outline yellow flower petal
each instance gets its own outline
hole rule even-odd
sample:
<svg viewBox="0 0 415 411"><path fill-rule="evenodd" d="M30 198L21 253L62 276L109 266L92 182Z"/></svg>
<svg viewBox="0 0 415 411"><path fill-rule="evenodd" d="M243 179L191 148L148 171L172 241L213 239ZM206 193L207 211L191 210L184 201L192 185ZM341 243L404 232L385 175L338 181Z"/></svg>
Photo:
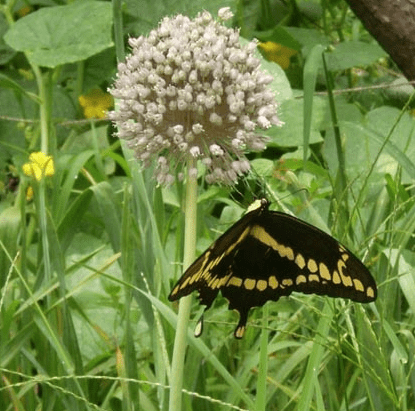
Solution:
<svg viewBox="0 0 415 411"><path fill-rule="evenodd" d="M44 176L52 176L54 173L54 164L52 156L48 156L41 152L32 152L29 157L30 162L23 165L22 169L25 175L33 177L39 182Z"/></svg>
<svg viewBox="0 0 415 411"><path fill-rule="evenodd" d="M288 69L290 62L290 58L297 53L297 51L286 47L280 44L269 41L266 42L262 43L261 42L258 46L263 52L265 56L268 60L273 61L279 64L284 70Z"/></svg>
<svg viewBox="0 0 415 411"><path fill-rule="evenodd" d="M82 95L78 97L79 102L84 112L84 116L87 118L103 118L106 116L106 112L113 106L113 100L111 94L105 93L100 89L94 89L85 95Z"/></svg>
<svg viewBox="0 0 415 411"><path fill-rule="evenodd" d="M280 44L269 41L263 43L259 43L258 47L260 47L266 54L271 53L276 53L281 50L282 46Z"/></svg>
<svg viewBox="0 0 415 411"><path fill-rule="evenodd" d="M26 199L27 201L31 201L33 198L34 194L32 186L28 186L26 192Z"/></svg>

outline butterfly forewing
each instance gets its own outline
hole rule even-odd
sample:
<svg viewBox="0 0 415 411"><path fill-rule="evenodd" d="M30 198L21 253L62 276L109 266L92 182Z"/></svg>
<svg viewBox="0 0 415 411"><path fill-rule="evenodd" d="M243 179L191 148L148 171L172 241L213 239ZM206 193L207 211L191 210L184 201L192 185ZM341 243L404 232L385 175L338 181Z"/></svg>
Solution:
<svg viewBox="0 0 415 411"><path fill-rule="evenodd" d="M212 244L185 272L176 284L168 297L171 302L191 293L193 290L199 290L201 303L209 307L216 296L221 287L217 287L217 279L225 277L228 270L232 264L234 254L237 252L241 244L248 233L251 222L257 213L256 210L247 214L231 227Z"/></svg>
<svg viewBox="0 0 415 411"><path fill-rule="evenodd" d="M376 299L376 285L368 269L348 250L332 237L317 228L289 215L273 211L268 211L262 215L260 224L252 229L252 236L265 247L269 247L269 265L274 267L274 272L278 271L280 280L280 287L292 288L292 291L300 291L306 293L312 293L345 298L360 302L369 302Z"/></svg>
<svg viewBox="0 0 415 411"><path fill-rule="evenodd" d="M229 300L229 308L237 310L240 315L240 321L234 333L237 338L242 338L250 308L263 305L268 300L278 301L279 297L288 295L295 291L347 298L360 302L370 302L376 299L376 285L369 271L354 255L333 238L317 228L286 214L268 210L269 203L263 199L259 208L247 214L227 231L192 264L180 279L169 296L169 300L175 300L195 290L199 291L200 302L209 308L219 291Z"/></svg>

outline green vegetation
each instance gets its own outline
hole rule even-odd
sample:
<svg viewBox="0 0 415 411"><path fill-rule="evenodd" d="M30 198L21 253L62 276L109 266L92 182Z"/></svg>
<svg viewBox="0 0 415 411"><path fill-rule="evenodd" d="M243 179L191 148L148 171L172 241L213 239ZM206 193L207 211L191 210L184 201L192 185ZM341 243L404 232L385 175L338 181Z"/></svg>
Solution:
<svg viewBox="0 0 415 411"><path fill-rule="evenodd" d="M172 362L178 306L166 299L183 270L185 193L197 189L197 256L242 215L251 200L266 193L274 208L290 213L330 233L355 253L370 270L378 286L378 300L369 304L296 293L251 311L244 339L233 338L237 316L220 296L205 316L204 336L196 340L192 332L203 310L193 295L185 359L181 410L409 410L415 408L415 254L414 250L415 216L415 130L413 90L398 73L393 63L342 1L240 1L235 3L208 1L96 1L8 1L1 3L0 91L0 410L168 410L169 390L177 374ZM270 85L279 104L278 117L286 124L260 132L270 138L265 151L247 153L253 172L241 177L237 186L207 184L200 166L197 188L176 179L170 187L159 186L153 175L154 165L144 170L123 141L114 136L115 128L103 114L112 104L107 89L112 87L117 71L116 55L122 60L127 37L146 35L165 17L181 13L193 17L204 9L216 17L218 9L229 5L235 16L225 25L238 27L245 40L260 39L261 65L275 78Z"/></svg>

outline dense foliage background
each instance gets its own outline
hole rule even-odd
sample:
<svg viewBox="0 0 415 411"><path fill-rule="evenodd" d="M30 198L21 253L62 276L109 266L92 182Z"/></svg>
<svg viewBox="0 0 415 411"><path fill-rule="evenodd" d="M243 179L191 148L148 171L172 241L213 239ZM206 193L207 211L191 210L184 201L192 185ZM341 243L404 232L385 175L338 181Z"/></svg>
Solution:
<svg viewBox="0 0 415 411"><path fill-rule="evenodd" d="M182 13L193 17L204 8L216 16L218 8L229 6L234 13L233 26L240 27L241 37L259 39L264 66L273 76L284 127L267 130L271 142L262 154L247 154L255 171L234 187L208 186L200 180L198 203L198 252L202 252L216 237L239 218L253 198L266 192L276 207L289 212L333 234L364 261L378 283L378 300L369 306L317 296L295 294L276 303L252 311L246 337L239 341L232 337L237 315L227 310L227 300L219 298L206 317L203 338L195 339L189 330L189 345L185 365L183 410L252 409L283 410L407 410L415 408L414 329L415 300L414 239L415 126L411 86L401 76L390 59L341 0L287 1L161 1L127 0L122 3L99 1L6 1L1 4L0 27L0 295L0 410L167 410L177 306L167 301L167 296L182 271L183 184L179 182L168 188L157 187L150 169L143 171L113 135L114 130L103 114L113 104L107 92L116 75L116 54L121 57L128 36L146 35L164 17ZM37 179L29 154L42 151L50 168ZM266 356L259 356L260 334L265 323L269 332ZM266 362L268 369L262 388L257 385L258 373ZM202 310L195 300L191 319L198 319ZM266 407L256 400L260 389L265 389Z"/></svg>

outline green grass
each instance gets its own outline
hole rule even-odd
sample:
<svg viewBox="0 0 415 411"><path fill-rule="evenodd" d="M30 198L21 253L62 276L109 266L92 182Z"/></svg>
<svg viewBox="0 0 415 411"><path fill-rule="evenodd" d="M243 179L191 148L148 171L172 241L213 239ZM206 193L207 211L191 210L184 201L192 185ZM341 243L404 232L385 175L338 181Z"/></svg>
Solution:
<svg viewBox="0 0 415 411"><path fill-rule="evenodd" d="M270 144L262 155L250 155L255 172L243 179L236 189L205 185L199 178L196 227L198 255L241 216L249 201L265 187L273 205L332 233L364 261L378 283L378 301L364 306L344 300L296 293L251 311L245 338L238 340L232 338L238 315L228 310L226 299L218 298L206 315L203 337L193 338L193 329L202 311L193 296L184 365L182 410L410 410L415 408L415 319L414 231L415 227L414 180L415 130L410 93L367 90L347 94L315 95L315 90L333 90L391 82L393 65L374 45L372 40L351 13L337 8L320 16L321 31L294 20L292 26L271 34L256 24L261 15L260 2L251 2L249 7L238 6L237 22L248 39L255 32L282 44L300 46L285 76L275 63L264 62L275 76L284 128L269 130ZM172 286L183 271L184 215L185 186L179 182L169 189L157 187L149 170L143 170L114 136L109 121L82 122L76 98L93 86L110 86L115 72L115 52L105 34L99 40L89 34L83 56L71 57L60 47L52 51L53 61L42 65L16 44L2 63L0 98L0 174L5 184L0 193L0 410L168 410L169 392L175 373L172 364L178 305L167 301ZM132 3L121 33L138 35L154 27L164 14L218 9L211 2L171 3ZM55 158L55 175L36 184L21 171L31 152L43 149ZM102 26L111 33L112 12L106 7L95 30ZM320 45L334 44L335 51L326 54L327 70L323 70ZM366 47L365 61L355 51L355 35ZM6 187L13 176L21 178L16 191ZM13 26L12 11L5 6L4 21ZM29 184L36 190L34 200L27 200L25 194ZM71 20L62 24L70 37ZM332 87L326 87L326 76L332 76ZM22 77L23 69L35 76Z"/></svg>

